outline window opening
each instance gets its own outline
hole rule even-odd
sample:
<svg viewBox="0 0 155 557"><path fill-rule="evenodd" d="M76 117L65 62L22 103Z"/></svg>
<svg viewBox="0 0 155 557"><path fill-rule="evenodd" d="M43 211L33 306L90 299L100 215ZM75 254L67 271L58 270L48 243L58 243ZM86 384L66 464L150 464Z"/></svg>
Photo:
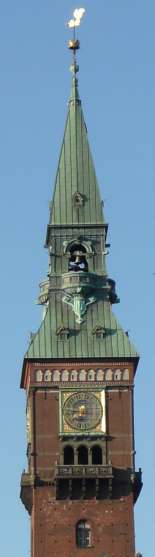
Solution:
<svg viewBox="0 0 155 557"><path fill-rule="evenodd" d="M106 329L104 327L100 326L96 326L92 331L92 334L96 336L97 339L103 339L106 335Z"/></svg>
<svg viewBox="0 0 155 557"><path fill-rule="evenodd" d="M78 449L78 464L81 465L87 465L88 463L88 451L86 447L84 446L80 446Z"/></svg>
<svg viewBox="0 0 155 557"><path fill-rule="evenodd" d="M64 449L64 465L74 465L74 449L70 446L66 446Z"/></svg>
<svg viewBox="0 0 155 557"><path fill-rule="evenodd" d="M56 330L56 334L57 336L61 341L65 341L69 338L70 332L69 328L62 326L60 327L58 327L60 328Z"/></svg>
<svg viewBox="0 0 155 557"><path fill-rule="evenodd" d="M95 465L101 465L102 463L102 450L100 446L96 445L92 447L92 464Z"/></svg>
<svg viewBox="0 0 155 557"><path fill-rule="evenodd" d="M83 245L79 244L75 244L71 247L70 252L70 256L68 266L68 271L72 271L79 272L79 271L88 272L88 263L86 257L86 250Z"/></svg>
<svg viewBox="0 0 155 557"><path fill-rule="evenodd" d="M82 207L84 203L84 196L78 192L77 192L73 195L73 199L74 205L77 209L78 208Z"/></svg>
<svg viewBox="0 0 155 557"><path fill-rule="evenodd" d="M77 546L83 548L92 546L91 545L91 529L90 524L86 521L81 521L77 524L76 531L76 540Z"/></svg>

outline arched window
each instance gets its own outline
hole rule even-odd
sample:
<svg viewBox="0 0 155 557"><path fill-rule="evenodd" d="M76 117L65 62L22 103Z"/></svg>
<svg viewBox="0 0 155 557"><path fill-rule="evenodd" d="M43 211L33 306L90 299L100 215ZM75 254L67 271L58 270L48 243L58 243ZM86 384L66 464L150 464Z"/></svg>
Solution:
<svg viewBox="0 0 155 557"><path fill-rule="evenodd" d="M78 464L81 465L87 465L88 463L88 451L86 447L82 445L78 449Z"/></svg>
<svg viewBox="0 0 155 557"><path fill-rule="evenodd" d="M77 524L76 529L76 542L77 546L82 548L91 547L91 528L89 523L85 520L82 520Z"/></svg>
<svg viewBox="0 0 155 557"><path fill-rule="evenodd" d="M92 447L92 464L94 465L98 465L102 464L102 450L100 446L96 445Z"/></svg>
<svg viewBox="0 0 155 557"><path fill-rule="evenodd" d="M70 249L70 256L68 266L68 271L73 271L77 272L81 271L86 272L88 271L88 265L86 257L86 251L85 247L81 244L73 244Z"/></svg>
<svg viewBox="0 0 155 557"><path fill-rule="evenodd" d="M64 465L74 465L74 449L69 445L64 448Z"/></svg>

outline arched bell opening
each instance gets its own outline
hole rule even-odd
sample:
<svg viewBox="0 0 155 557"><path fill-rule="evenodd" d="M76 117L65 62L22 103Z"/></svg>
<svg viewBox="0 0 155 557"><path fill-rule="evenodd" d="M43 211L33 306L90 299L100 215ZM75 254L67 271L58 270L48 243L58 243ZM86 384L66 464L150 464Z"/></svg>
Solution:
<svg viewBox="0 0 155 557"><path fill-rule="evenodd" d="M77 272L81 271L84 272L88 272L88 264L86 256L86 249L82 244L78 243L76 245L76 243L70 246L70 256L68 264L68 269L69 273L71 271Z"/></svg>
<svg viewBox="0 0 155 557"><path fill-rule="evenodd" d="M102 450L100 446L96 445L92 447L92 464L95 465L101 465L102 463Z"/></svg>
<svg viewBox="0 0 155 557"><path fill-rule="evenodd" d="M77 453L78 451L78 464L81 465L88 465L88 449L84 446L83 445L79 447Z"/></svg>
<svg viewBox="0 0 155 557"><path fill-rule="evenodd" d="M64 465L74 465L74 451L73 447L72 447L69 445L67 445L64 449Z"/></svg>

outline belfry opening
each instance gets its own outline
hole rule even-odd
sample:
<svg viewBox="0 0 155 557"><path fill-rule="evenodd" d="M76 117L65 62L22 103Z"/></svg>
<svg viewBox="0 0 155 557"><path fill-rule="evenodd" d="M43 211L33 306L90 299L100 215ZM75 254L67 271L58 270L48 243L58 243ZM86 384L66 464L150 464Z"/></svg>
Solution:
<svg viewBox="0 0 155 557"><path fill-rule="evenodd" d="M68 271L69 271L80 272L78 271L87 272L88 270L88 264L86 256L86 249L80 244L76 244L72 246L70 250L70 256L69 260Z"/></svg>

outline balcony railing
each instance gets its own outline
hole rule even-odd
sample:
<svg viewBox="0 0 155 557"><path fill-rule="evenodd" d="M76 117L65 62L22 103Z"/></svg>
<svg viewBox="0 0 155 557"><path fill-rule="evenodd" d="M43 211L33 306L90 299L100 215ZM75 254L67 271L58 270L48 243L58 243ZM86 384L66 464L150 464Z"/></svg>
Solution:
<svg viewBox="0 0 155 557"><path fill-rule="evenodd" d="M30 487L28 486L33 485L33 479L31 474L27 472L24 471L22 474L21 479L21 487Z"/></svg>
<svg viewBox="0 0 155 557"><path fill-rule="evenodd" d="M45 304L48 300L49 292L49 280L48 279L44 280L41 284L40 282L39 288L40 286L40 291L38 299L38 304L43 305L41 304Z"/></svg>
<svg viewBox="0 0 155 557"><path fill-rule="evenodd" d="M79 287L81 287L87 289L94 288L101 284L102 281L103 283L103 277L101 277L97 275L92 273L79 271L80 272L69 272L62 275L62 287L64 290L73 289Z"/></svg>
<svg viewBox="0 0 155 557"><path fill-rule="evenodd" d="M85 465L87 466L79 465L57 465L56 468L56 476L58 479L63 478L61 479L70 478L94 478L111 478L113 477L112 468L111 466L93 465Z"/></svg>
<svg viewBox="0 0 155 557"><path fill-rule="evenodd" d="M26 509L31 516L32 506L32 498L33 500L32 493L32 489L34 484L34 480L31 474L24 471L22 474L21 479L21 489L20 496L23 503Z"/></svg>

